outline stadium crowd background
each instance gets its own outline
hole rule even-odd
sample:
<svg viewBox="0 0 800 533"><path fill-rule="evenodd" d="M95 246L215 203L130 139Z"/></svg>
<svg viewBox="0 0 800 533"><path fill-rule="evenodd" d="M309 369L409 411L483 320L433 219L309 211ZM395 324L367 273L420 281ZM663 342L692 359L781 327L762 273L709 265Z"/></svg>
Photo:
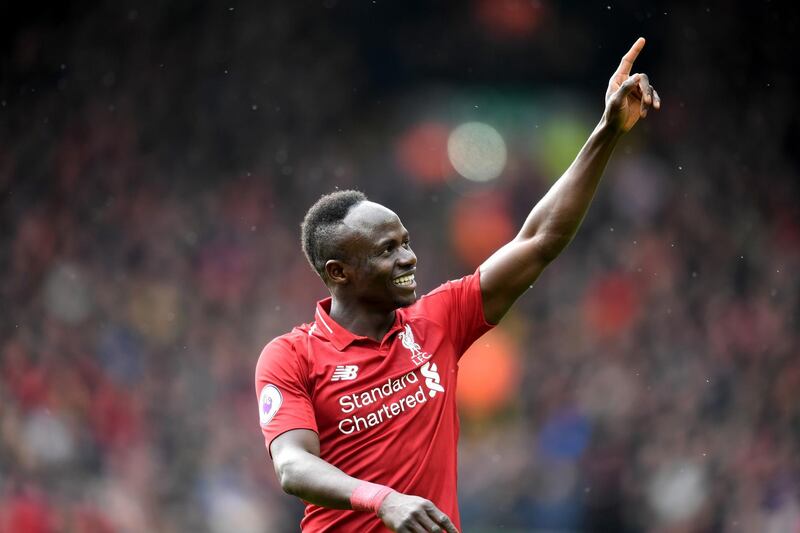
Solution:
<svg viewBox="0 0 800 533"><path fill-rule="evenodd" d="M800 218L798 182L798 78L792 67L799 17L770 2L655 5L507 0L439 3L325 2L79 2L41 9L25 5L3 8L0 98L0 532L296 531L301 505L279 491L259 430L252 375L259 350L273 337L312 317L314 301L326 294L299 249L299 221L312 200L334 188L358 188L396 210L410 230L423 293L444 280L471 272L492 248L511 236L529 209L570 161L601 113L607 77L638 34L649 41L634 70L648 73L663 99L663 109L638 125L620 144L589 215L576 239L497 329L478 342L462 364L460 492L464 531L800 532ZM482 184L465 180L454 167L483 164L455 160L452 132L462 123L489 125L500 137L466 136L493 166Z"/></svg>

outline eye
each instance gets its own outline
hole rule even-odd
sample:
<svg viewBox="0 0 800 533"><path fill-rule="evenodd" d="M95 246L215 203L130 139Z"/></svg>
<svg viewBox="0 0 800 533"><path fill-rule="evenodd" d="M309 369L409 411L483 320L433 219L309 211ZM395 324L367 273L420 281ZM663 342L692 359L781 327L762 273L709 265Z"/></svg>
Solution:
<svg viewBox="0 0 800 533"><path fill-rule="evenodd" d="M410 241L409 239L405 239L402 244L404 248L409 249L410 247Z"/></svg>

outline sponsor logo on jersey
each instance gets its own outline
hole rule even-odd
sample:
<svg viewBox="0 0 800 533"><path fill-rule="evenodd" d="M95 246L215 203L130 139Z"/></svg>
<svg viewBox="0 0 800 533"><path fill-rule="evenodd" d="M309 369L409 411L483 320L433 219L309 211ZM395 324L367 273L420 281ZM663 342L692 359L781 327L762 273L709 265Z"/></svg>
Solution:
<svg viewBox="0 0 800 533"><path fill-rule="evenodd" d="M357 378L358 366L356 365L339 365L335 367L331 380L332 381L345 381L354 380Z"/></svg>
<svg viewBox="0 0 800 533"><path fill-rule="evenodd" d="M425 352L421 349L420 345L416 343L410 325L406 324L403 332L399 333L398 336L400 339L403 346L411 352L411 360L416 366L420 366L422 363L431 358L431 354Z"/></svg>
<svg viewBox="0 0 800 533"><path fill-rule="evenodd" d="M261 425L265 427L278 411L280 409L282 402L282 396L279 390L274 385L268 384L262 388L259 398L259 416Z"/></svg>
<svg viewBox="0 0 800 533"><path fill-rule="evenodd" d="M436 364L428 362L421 367L396 378L391 378L366 390L341 396L339 402L341 412L348 416L340 420L338 425L341 433L347 435L360 432L383 424L397 416L401 416L426 404L438 394L445 392Z"/></svg>
<svg viewBox="0 0 800 533"><path fill-rule="evenodd" d="M425 383L429 390L429 395L431 398L435 397L438 392L444 393L444 389L441 384L441 380L436 363L427 362L420 369L421 374L426 378Z"/></svg>

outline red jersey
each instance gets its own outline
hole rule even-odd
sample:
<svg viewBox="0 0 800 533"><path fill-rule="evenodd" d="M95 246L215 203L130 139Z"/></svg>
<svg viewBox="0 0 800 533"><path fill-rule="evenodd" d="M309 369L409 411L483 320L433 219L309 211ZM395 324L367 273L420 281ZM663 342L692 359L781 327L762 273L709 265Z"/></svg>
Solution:
<svg viewBox="0 0 800 533"><path fill-rule="evenodd" d="M331 298L318 302L313 323L304 324L270 342L262 351L256 369L256 391L258 395L261 427L268 450L273 439L291 429L309 429L319 434L321 458L355 478L388 486L400 492L429 499L461 529L457 501L457 444L459 428L455 394L459 358L475 340L492 327L484 317L478 272L459 280L447 282L421 298L411 306L397 310L394 324L381 342L350 333L329 317ZM371 513L330 509L308 504L301 525L303 532L387 532L380 519Z"/></svg>

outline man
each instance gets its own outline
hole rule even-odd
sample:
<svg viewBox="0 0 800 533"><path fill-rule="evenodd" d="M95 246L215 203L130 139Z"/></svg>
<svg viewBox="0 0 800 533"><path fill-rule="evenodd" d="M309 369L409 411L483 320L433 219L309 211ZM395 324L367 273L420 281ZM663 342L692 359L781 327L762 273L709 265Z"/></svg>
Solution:
<svg viewBox="0 0 800 533"><path fill-rule="evenodd" d="M409 236L396 214L355 191L341 191L323 197L308 211L302 226L303 251L328 288L332 297L318 303L313 323L302 325L268 343L261 354L255 371L261 427L283 490L308 502L302 524L303 532L375 532L388 530L403 532L455 532L460 527L456 493L458 420L454 399L458 360L471 343L493 326L571 240L588 208L603 170L619 138L652 108L660 109L660 99L644 74L630 74L632 65L646 42L640 37L625 55L609 83L603 117L570 167L531 211L517 236L487 259L473 275L443 285L417 300L415 277L416 258L409 244Z"/></svg>

